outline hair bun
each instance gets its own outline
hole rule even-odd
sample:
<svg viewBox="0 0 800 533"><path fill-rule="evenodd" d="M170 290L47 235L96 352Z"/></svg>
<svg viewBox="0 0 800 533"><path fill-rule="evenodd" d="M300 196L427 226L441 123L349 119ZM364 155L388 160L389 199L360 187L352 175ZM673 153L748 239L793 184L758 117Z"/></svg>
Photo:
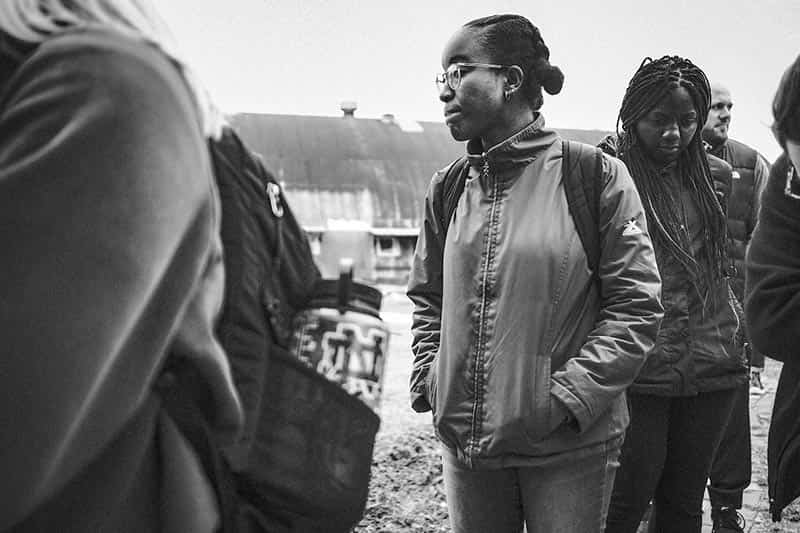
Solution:
<svg viewBox="0 0 800 533"><path fill-rule="evenodd" d="M548 94L553 95L558 94L562 89L564 80L564 76L562 72L557 66L547 65L547 67L542 69L537 75L543 88Z"/></svg>

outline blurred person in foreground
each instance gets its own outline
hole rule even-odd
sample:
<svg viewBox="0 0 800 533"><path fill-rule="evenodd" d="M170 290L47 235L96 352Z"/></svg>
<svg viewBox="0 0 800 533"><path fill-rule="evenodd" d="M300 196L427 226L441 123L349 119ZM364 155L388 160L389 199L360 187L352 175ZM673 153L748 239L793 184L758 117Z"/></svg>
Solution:
<svg viewBox="0 0 800 533"><path fill-rule="evenodd" d="M760 196L769 174L769 164L756 150L727 136L732 116L733 102L730 91L720 83L711 83L711 106L702 133L708 152L732 165L732 186L726 208L729 258L732 266L731 288L739 302L743 302L745 270L744 265L745 253L755 225L760 203ZM749 394L759 395L764 393L761 375L764 365L764 356L748 344L746 335L742 335L742 348L750 368L750 381L738 388L732 412L713 460L708 489L714 533L739 533L743 531L744 522L737 510L742 508L744 490L750 485L752 471L749 405Z"/></svg>
<svg viewBox="0 0 800 533"><path fill-rule="evenodd" d="M773 102L773 131L783 151L772 167L767 185L762 196L758 220L747 255L746 266L745 311L750 338L756 349L783 363L774 401L768 440L768 489L772 519L779 522L784 508L800 495L800 173L800 55L783 75Z"/></svg>
<svg viewBox="0 0 800 533"><path fill-rule="evenodd" d="M447 124L456 141L466 141L466 179L452 218L444 222L440 201L447 171L435 173L425 199L424 221L417 245L408 293L415 306L412 325L414 362L411 380L412 407L419 412L432 411L435 430L443 446L444 479L451 524L456 533L519 532L526 523L528 532L601 532L628 415L624 392L640 368L654 340L663 311L658 299L660 282L642 205L628 172L619 161L576 143L567 146L555 131L544 128L542 89L556 95L562 87L563 73L549 62L549 51L538 29L519 15L495 15L467 22L448 40L442 55L443 74L436 78ZM594 271L586 266L593 263L583 246L567 199L563 177L564 148L591 154L597 174L582 177L596 180L599 193L586 208L597 208L597 218L589 236L598 240L599 257Z"/></svg>
<svg viewBox="0 0 800 533"><path fill-rule="evenodd" d="M655 516L649 520L650 532L700 533L702 525L702 502L712 458L733 405L734 389L747 381L746 366L734 339L739 326L737 307L726 276L725 187L730 181L730 166L722 160L713 160L714 172L703 146L700 132L710 107L710 87L703 71L686 58L666 56L656 59L646 58L631 78L620 108L618 133L600 144L626 164L643 200L662 281L661 299L666 312L653 350L628 392L632 420L625 437L608 514L607 531L611 533L635 533L652 499Z"/></svg>
<svg viewBox="0 0 800 533"><path fill-rule="evenodd" d="M219 216L206 141L218 131L217 114L169 39L169 32L145 0L3 0L0 4L0 247L8 253L0 268L0 328L2 335L0 466L0 531L213 532L221 525L220 507L210 475L166 406L177 403L198 411L221 441L231 440L240 427L242 414L225 356L211 333L222 295L223 276L218 228Z"/></svg>

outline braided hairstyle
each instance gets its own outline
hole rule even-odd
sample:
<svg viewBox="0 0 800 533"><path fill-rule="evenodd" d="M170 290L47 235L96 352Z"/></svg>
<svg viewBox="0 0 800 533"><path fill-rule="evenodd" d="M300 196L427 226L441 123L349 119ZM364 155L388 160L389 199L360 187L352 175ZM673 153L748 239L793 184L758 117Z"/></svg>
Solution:
<svg viewBox="0 0 800 533"><path fill-rule="evenodd" d="M706 286L711 287L716 279L724 275L726 230L725 216L717 199L706 154L702 144L700 126L696 131L687 148L680 153L677 162L678 176L693 193L697 203L705 244L699 258L693 257L688 240L681 230L681 222L667 181L663 179L655 162L648 156L636 133L636 124L672 90L681 87L685 88L691 96L698 117L706 118L710 105L710 87L704 72L687 59L676 56L665 56L656 60L647 57L631 79L623 99L617 122L617 132L619 139L618 156L627 165L642 200L653 240L656 246L668 252L699 280L704 279Z"/></svg>
<svg viewBox="0 0 800 533"><path fill-rule="evenodd" d="M519 15L505 14L480 18L466 23L463 27L482 30L476 33L475 39L484 49L488 51L493 62L505 65L517 65L522 69L525 78L523 92L528 99L534 111L540 109L543 103L542 88L550 95L558 94L563 86L564 76L559 68L550 64L549 59L550 53L542 38L538 29L526 18Z"/></svg>

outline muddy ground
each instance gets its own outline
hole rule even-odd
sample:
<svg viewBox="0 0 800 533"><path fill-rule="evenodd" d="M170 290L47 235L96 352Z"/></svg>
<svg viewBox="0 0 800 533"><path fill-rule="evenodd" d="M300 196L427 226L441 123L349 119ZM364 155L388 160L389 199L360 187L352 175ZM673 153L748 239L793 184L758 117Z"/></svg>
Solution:
<svg viewBox="0 0 800 533"><path fill-rule="evenodd" d="M353 531L360 533L429 533L450 531L445 501L439 448L431 427L430 414L415 414L409 408L407 386L411 366L410 343L410 304L400 292L386 294L384 299L383 316L392 329L381 409L382 424L377 438L373 460L369 498L363 519ZM750 514L750 519L745 531L752 533L800 533L800 500L787 509L781 523L773 524L769 518L767 496L763 493ZM766 439L768 420L763 422L753 435L753 482L766 490ZM769 361L765 377L773 388L778 380L779 365Z"/></svg>

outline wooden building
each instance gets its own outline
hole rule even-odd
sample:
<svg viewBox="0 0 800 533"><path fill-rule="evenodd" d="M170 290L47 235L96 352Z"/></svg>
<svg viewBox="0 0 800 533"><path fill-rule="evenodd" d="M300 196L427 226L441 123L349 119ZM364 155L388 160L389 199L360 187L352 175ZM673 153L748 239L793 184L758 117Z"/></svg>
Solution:
<svg viewBox="0 0 800 533"><path fill-rule="evenodd" d="M406 284L421 217L424 195L433 173L464 153L464 145L453 140L444 123L403 121L389 114L372 120L354 117L355 105L342 105L343 117L331 117L261 114L236 114L229 120L250 148L262 156L266 166L282 184L288 202L307 234L318 264L325 277L337 276L339 258L349 257L354 261L356 277L373 283ZM559 130L563 137L595 144L608 132L594 130Z"/></svg>

